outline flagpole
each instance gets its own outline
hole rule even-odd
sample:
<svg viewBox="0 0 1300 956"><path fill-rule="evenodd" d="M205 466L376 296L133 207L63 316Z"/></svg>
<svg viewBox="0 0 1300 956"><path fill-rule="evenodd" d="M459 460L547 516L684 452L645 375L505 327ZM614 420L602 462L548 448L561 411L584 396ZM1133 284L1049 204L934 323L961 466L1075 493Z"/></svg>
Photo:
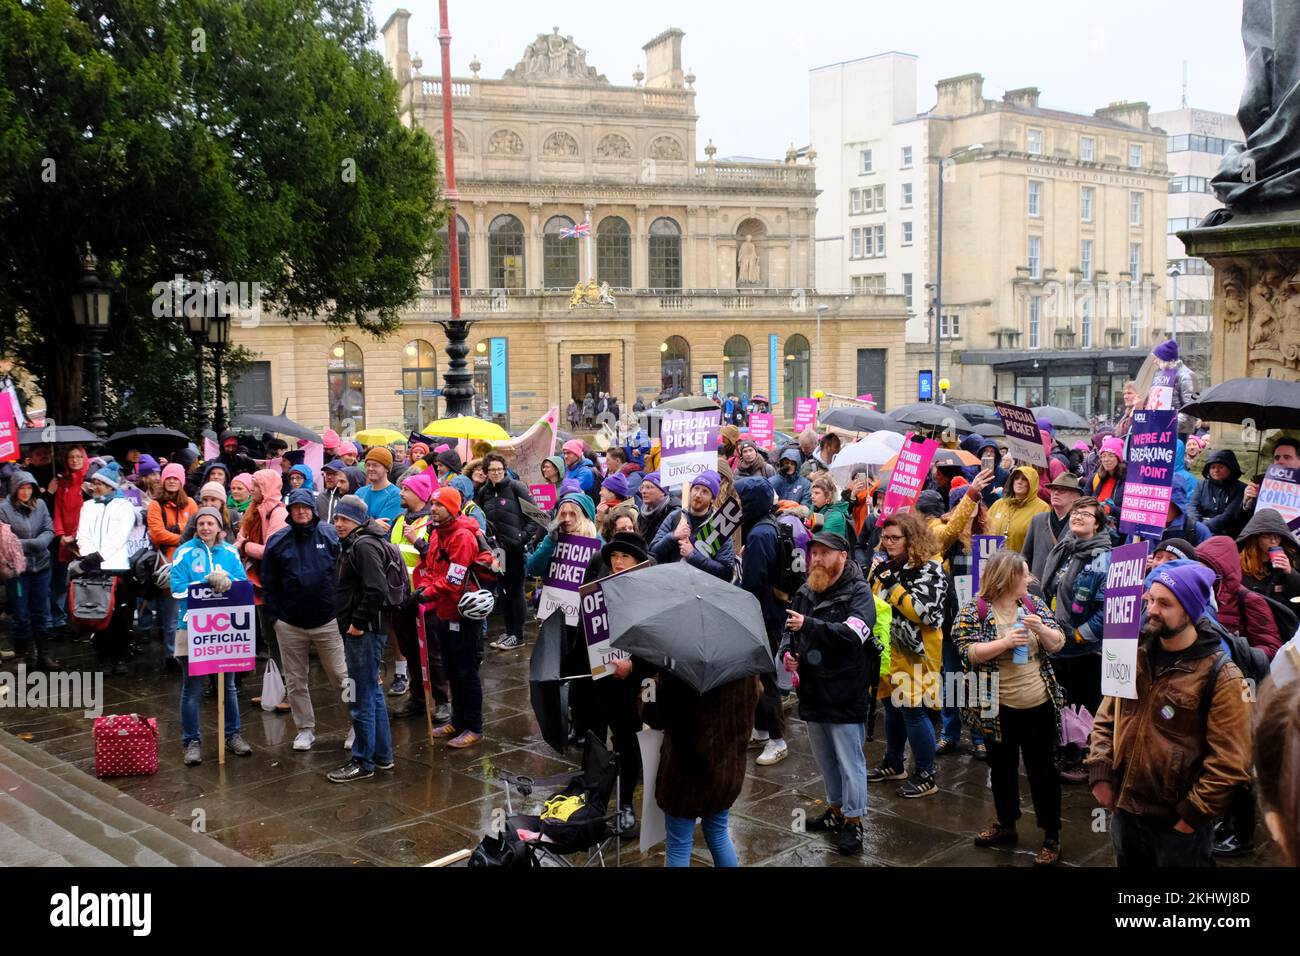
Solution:
<svg viewBox="0 0 1300 956"><path fill-rule="evenodd" d="M593 236L590 228L585 238L587 239L586 256L589 281L595 281L596 277L592 265L592 242ZM591 211L589 207L584 209L585 221L590 226L591 218Z"/></svg>

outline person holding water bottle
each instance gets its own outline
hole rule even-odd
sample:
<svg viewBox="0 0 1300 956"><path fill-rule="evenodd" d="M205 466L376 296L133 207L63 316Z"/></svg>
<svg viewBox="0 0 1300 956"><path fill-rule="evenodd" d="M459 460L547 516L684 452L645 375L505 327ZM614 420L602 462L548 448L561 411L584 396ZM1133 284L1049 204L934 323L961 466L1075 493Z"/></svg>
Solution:
<svg viewBox="0 0 1300 956"><path fill-rule="evenodd" d="M1017 842L1016 822L1020 815L1019 765L1022 754L1037 822L1045 837L1034 863L1039 866L1055 865L1060 859L1061 791L1054 761L1063 696L1049 656L1063 649L1067 641L1044 600L1028 593L1032 578L1027 561L1017 552L1000 550L987 560L981 574L979 595L961 607L952 638L978 693L973 700L968 693L963 715L982 735L986 744L997 820L974 837L975 846L990 847Z"/></svg>
<svg viewBox="0 0 1300 956"><path fill-rule="evenodd" d="M1290 607L1292 600L1300 596L1300 575L1296 569L1300 562L1300 544L1278 511L1270 508L1258 509L1237 539L1243 573L1243 584L1249 589ZM1293 635L1282 634L1283 642Z"/></svg>

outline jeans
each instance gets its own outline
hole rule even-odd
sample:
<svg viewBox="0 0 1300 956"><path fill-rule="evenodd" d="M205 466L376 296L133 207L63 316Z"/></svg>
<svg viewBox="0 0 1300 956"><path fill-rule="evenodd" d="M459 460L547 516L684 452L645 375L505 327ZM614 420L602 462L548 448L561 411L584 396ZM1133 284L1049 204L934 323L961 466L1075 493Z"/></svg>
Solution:
<svg viewBox="0 0 1300 956"><path fill-rule="evenodd" d="M188 671L182 685L180 704L182 722L183 746L200 740L199 704L205 687L209 679L208 675L189 676ZM228 672L224 675L225 681L224 703L225 719L225 734L228 738L240 730L240 719L237 690L235 680L235 672Z"/></svg>
<svg viewBox="0 0 1300 956"><path fill-rule="evenodd" d="M156 599L151 598L140 600L139 605L136 626L139 630L144 631L152 630L156 622L156 615L157 607L155 601Z"/></svg>
<svg viewBox="0 0 1300 956"><path fill-rule="evenodd" d="M886 749L883 759L884 764L891 767L904 767L904 744L911 744L915 770L919 774L933 774L936 743L932 721L924 707L896 707L891 700L882 700L885 711Z"/></svg>
<svg viewBox="0 0 1300 956"><path fill-rule="evenodd" d="M336 622L332 620L321 626L309 629L297 627L281 619L275 625L277 640L280 647L286 693L296 728L300 731L315 729L314 711L309 694L309 648L315 647L323 670L333 686L341 691L348 676L344 656L343 641Z"/></svg>
<svg viewBox="0 0 1300 956"><path fill-rule="evenodd" d="M524 568L525 560L523 550L506 549L505 570L502 581L502 596L504 604L504 618L506 633L522 638L524 633L525 615L524 584Z"/></svg>
<svg viewBox="0 0 1300 956"><path fill-rule="evenodd" d="M17 651L19 641L25 649L26 642L35 636L43 640L51 629L49 599L50 569L35 572L25 572L19 576L6 581L7 603L12 619L10 634Z"/></svg>
<svg viewBox="0 0 1300 956"><path fill-rule="evenodd" d="M160 626L167 656L174 656L176 632L178 628L178 613L179 609L177 600L169 593L165 592L154 599L154 605L157 621Z"/></svg>
<svg viewBox="0 0 1300 956"><path fill-rule="evenodd" d="M1183 834L1173 828L1174 821L1145 818L1117 809L1111 817L1111 836L1118 867L1146 868L1159 867L1206 867L1215 865L1211 850L1213 838L1214 825L1212 821L1200 826L1192 834Z"/></svg>
<svg viewBox="0 0 1300 956"><path fill-rule="evenodd" d="M942 676L946 695L948 686L947 674L963 675L963 668L960 655L951 639L946 636L942 642ZM941 711L942 717L941 739L957 743L961 739L962 725L960 709L955 706L944 706ZM971 733L972 744L983 743L983 737L972 728Z"/></svg>
<svg viewBox="0 0 1300 956"><path fill-rule="evenodd" d="M702 818L702 826L706 843L712 856L715 867L738 867L739 863L728 831L729 810L724 810L719 813ZM666 867L689 867L696 819L666 815Z"/></svg>
<svg viewBox="0 0 1300 956"><path fill-rule="evenodd" d="M453 715L451 725L459 732L470 731L481 735L483 728L483 696L479 673L481 638L482 630L478 622L462 620L450 621L437 620L437 633L444 666L451 689Z"/></svg>
<svg viewBox="0 0 1300 956"><path fill-rule="evenodd" d="M51 567L49 605L52 628L57 629L64 628L68 624L67 607L67 593L68 589L67 574L68 564L57 560L57 555L59 548L58 537L51 549L52 562Z"/></svg>
<svg viewBox="0 0 1300 956"><path fill-rule="evenodd" d="M1013 828L1020 815L1019 765L1022 754L1038 824L1048 840L1057 839L1061 824L1061 784L1054 758L1058 736L1055 708L1049 700L1033 708L1021 709L1001 706L999 710L1000 740L987 740L992 789L999 825Z"/></svg>
<svg viewBox="0 0 1300 956"><path fill-rule="evenodd" d="M828 804L841 808L844 817L859 818L865 814L867 803L867 766L864 752L865 738L865 725L860 723L829 723L810 721L806 724L810 744L817 764L825 782Z"/></svg>
<svg viewBox="0 0 1300 956"><path fill-rule="evenodd" d="M348 704L355 736L351 757L367 770L372 770L375 763L388 764L393 763L393 750L390 725L383 686L379 682L379 672L387 642L387 634L366 632L359 636L342 635L348 675L355 700Z"/></svg>

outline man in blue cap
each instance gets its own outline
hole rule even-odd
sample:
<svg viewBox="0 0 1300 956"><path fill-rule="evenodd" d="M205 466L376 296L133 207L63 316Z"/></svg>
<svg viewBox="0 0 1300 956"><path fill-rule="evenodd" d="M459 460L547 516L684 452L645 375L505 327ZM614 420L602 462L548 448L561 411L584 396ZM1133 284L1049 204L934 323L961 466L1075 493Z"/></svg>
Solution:
<svg viewBox="0 0 1300 956"><path fill-rule="evenodd" d="M1236 788L1251 781L1252 729L1242 673L1220 648L1220 637L1205 618L1216 576L1202 563L1171 561L1156 568L1146 577L1145 613L1132 687L1136 698L1105 696L1093 724L1089 754L1085 762L1095 798L1113 813L1111 834L1118 867L1210 866L1215 818L1226 809Z"/></svg>

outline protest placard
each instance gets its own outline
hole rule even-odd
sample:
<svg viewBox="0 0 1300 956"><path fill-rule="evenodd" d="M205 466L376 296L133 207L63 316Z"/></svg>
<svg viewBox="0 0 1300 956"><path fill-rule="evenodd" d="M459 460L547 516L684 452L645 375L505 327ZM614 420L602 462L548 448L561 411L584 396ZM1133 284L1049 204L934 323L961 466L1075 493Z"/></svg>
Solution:
<svg viewBox="0 0 1300 956"><path fill-rule="evenodd" d="M1036 417L1031 409L996 400L994 404L1001 419L1004 432L1004 440L1010 453L1017 463L1044 468L1048 467L1048 456L1042 433L1037 423Z"/></svg>
<svg viewBox="0 0 1300 956"><path fill-rule="evenodd" d="M1127 472L1119 526L1121 532L1155 540L1163 534L1167 521L1174 477L1177 435L1176 428L1176 412L1139 410L1134 412L1126 454Z"/></svg>
<svg viewBox="0 0 1300 956"><path fill-rule="evenodd" d="M665 487L688 484L703 471L716 469L721 424L719 410L691 412L669 410L662 417L660 427L662 481Z"/></svg>
<svg viewBox="0 0 1300 956"><path fill-rule="evenodd" d="M1006 538L1000 535L975 535L971 537L973 557L972 570L972 589L974 593L978 593L981 572L986 561L998 550L1004 547Z"/></svg>
<svg viewBox="0 0 1300 956"><path fill-rule="evenodd" d="M559 533L541 593L537 614L538 620L544 620L557 610L562 610L568 625L578 625L580 613L580 591L587 565L592 557L601 547L601 540L584 536Z"/></svg>
<svg viewBox="0 0 1300 956"><path fill-rule="evenodd" d="M555 507L558 501L556 487L551 484L529 484L529 491L536 505L543 510L550 511Z"/></svg>
<svg viewBox="0 0 1300 956"><path fill-rule="evenodd" d="M794 432L797 435L816 422L818 407L818 401L815 397L795 398L795 411L793 423Z"/></svg>
<svg viewBox="0 0 1300 956"><path fill-rule="evenodd" d="M188 672L190 676L255 670L256 611L252 583L245 580L232 582L229 590L220 595L206 584L191 585L188 592L186 629L188 645Z"/></svg>
<svg viewBox="0 0 1300 956"><path fill-rule="evenodd" d="M754 413L750 415L749 426L750 438L762 449L769 450L773 448L774 434L774 416L769 413Z"/></svg>
<svg viewBox="0 0 1300 956"><path fill-rule="evenodd" d="M1154 375L1145 406L1146 410L1157 411L1173 410L1173 395L1177 379L1177 370L1159 370Z"/></svg>
<svg viewBox="0 0 1300 956"><path fill-rule="evenodd" d="M1135 680L1146 563L1150 545L1145 540L1113 549L1105 587L1104 619L1102 649L1103 664L1101 691L1102 695L1137 699Z"/></svg>
<svg viewBox="0 0 1300 956"><path fill-rule="evenodd" d="M922 439L909 431L898 454L881 510L881 519L896 513L910 511L915 504L928 476L933 458L939 446L938 440L926 438Z"/></svg>
<svg viewBox="0 0 1300 956"><path fill-rule="evenodd" d="M1300 470L1272 464L1268 469L1260 485L1256 508L1256 512L1262 509L1270 508L1276 510L1294 531L1300 523Z"/></svg>
<svg viewBox="0 0 1300 956"><path fill-rule="evenodd" d="M20 451L17 434L18 428L16 413L10 395L6 392L0 392L0 462L15 461L20 458Z"/></svg>
<svg viewBox="0 0 1300 956"><path fill-rule="evenodd" d="M697 529L694 538L694 547L709 558L716 557L722 545L734 532L741 522L743 515L741 503L738 498L731 496L724 500Z"/></svg>
<svg viewBox="0 0 1300 956"><path fill-rule="evenodd" d="M590 668L593 679L598 680L613 674L613 662L631 658L630 653L610 647L609 616L602 587L607 578L582 585L580 589L582 626L587 645ZM647 565L647 561L623 573L629 573Z"/></svg>

